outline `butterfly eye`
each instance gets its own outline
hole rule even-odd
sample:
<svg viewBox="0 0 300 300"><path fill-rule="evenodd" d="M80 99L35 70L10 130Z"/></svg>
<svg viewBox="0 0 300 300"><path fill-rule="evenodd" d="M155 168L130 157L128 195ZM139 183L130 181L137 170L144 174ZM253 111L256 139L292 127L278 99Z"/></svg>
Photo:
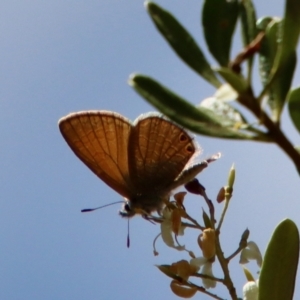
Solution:
<svg viewBox="0 0 300 300"><path fill-rule="evenodd" d="M126 203L123 208L124 208L124 212L125 211L128 213L132 212L131 211L130 205L127 203Z"/></svg>
<svg viewBox="0 0 300 300"><path fill-rule="evenodd" d="M130 204L129 202L125 202L122 207L122 208L119 212L119 214L123 217L125 217L129 218L135 215L136 212L132 209Z"/></svg>

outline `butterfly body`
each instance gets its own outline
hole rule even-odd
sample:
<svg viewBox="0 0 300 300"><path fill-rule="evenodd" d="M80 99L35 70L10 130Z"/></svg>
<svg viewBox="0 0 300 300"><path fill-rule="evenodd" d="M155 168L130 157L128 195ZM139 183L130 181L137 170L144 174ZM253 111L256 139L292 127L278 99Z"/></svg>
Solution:
<svg viewBox="0 0 300 300"><path fill-rule="evenodd" d="M142 214L150 214L154 211L160 211L172 190L194 178L207 165L206 161L187 167L188 163L195 154L199 150L192 137L183 129L158 113L152 113L141 115L132 124L128 119L117 113L106 111L85 111L70 114L60 120L59 125L60 130L67 143L79 159L87 166L102 180L109 186L125 198L124 205L120 212L121 216L130 217L137 213Z"/></svg>

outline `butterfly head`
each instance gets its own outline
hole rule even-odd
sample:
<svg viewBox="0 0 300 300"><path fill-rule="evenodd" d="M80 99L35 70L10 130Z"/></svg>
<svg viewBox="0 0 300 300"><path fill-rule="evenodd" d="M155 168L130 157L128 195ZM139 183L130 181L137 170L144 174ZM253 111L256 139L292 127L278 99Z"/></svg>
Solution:
<svg viewBox="0 0 300 300"><path fill-rule="evenodd" d="M121 210L119 212L120 216L124 217L125 218L130 218L132 217L137 213L135 209L133 209L130 201L126 199L125 200L125 201L122 206Z"/></svg>
<svg viewBox="0 0 300 300"><path fill-rule="evenodd" d="M130 218L136 215L150 215L153 210L154 209L149 209L143 202L139 203L135 203L134 199L133 201L132 201L125 198L125 201L122 206L120 211L119 212L120 216L126 218Z"/></svg>
<svg viewBox="0 0 300 300"><path fill-rule="evenodd" d="M153 193L155 194L148 193L148 195L142 194L138 194L133 197L129 199L125 198L124 200L125 200L119 213L122 217L126 217L128 218L132 217L137 214L140 215L150 215L154 212L158 212L159 213L162 209L162 208L168 199L168 196L163 196L162 197L160 193Z"/></svg>

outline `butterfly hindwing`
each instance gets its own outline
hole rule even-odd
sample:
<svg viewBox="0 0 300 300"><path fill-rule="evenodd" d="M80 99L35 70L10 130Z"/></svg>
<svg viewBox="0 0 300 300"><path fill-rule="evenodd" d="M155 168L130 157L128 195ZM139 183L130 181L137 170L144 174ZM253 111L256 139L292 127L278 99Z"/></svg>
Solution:
<svg viewBox="0 0 300 300"><path fill-rule="evenodd" d="M135 122L132 130L130 134L129 160L130 170L130 176L141 194L151 193L154 189L158 192L168 191L168 189L184 168L185 166L196 151L196 147L191 136L184 130L172 122L157 114L146 114L138 118Z"/></svg>

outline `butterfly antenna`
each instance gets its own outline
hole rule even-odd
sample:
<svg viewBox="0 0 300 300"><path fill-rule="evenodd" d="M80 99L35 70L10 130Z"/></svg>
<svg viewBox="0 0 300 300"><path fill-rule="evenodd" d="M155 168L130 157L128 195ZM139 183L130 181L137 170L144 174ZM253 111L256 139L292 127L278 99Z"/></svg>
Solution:
<svg viewBox="0 0 300 300"><path fill-rule="evenodd" d="M130 232L129 228L130 230L129 225L129 217L128 220L128 226L127 241L127 248L131 247L130 246Z"/></svg>
<svg viewBox="0 0 300 300"><path fill-rule="evenodd" d="M124 201L119 201L115 202L108 204L98 207L94 208L83 209L80 211L84 213L87 212L91 212L96 210L101 209L105 207L106 207L116 204L120 203L124 203Z"/></svg>

